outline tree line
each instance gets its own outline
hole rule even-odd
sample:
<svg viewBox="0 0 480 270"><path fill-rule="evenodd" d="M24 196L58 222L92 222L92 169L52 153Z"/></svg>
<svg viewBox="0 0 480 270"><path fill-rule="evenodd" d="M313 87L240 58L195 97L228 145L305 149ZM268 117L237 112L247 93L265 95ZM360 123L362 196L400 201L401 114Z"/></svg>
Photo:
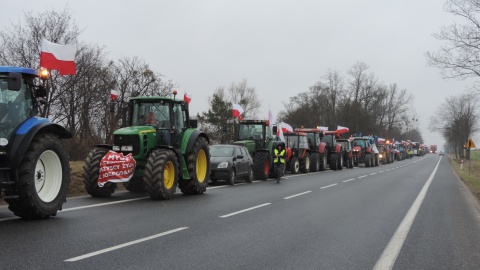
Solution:
<svg viewBox="0 0 480 270"><path fill-rule="evenodd" d="M41 116L49 118L53 121L63 124L72 134L73 138L65 141L66 148L72 160L83 160L92 146L99 143L110 143L112 139L112 133L119 127L122 111L130 98L135 96L154 95L164 96L170 94L174 86L172 82L165 79L159 72L153 71L144 60L136 56L114 59L109 58L105 47L81 42L79 36L81 32L74 22L68 8L61 11L49 10L36 14L26 13L24 22L14 23L0 30L0 65L29 67L38 68L41 41L43 37L52 42L62 44L77 44L77 51L75 59L77 70L76 76L60 76L53 70L46 86L48 91L47 102L40 110ZM119 91L118 102L115 103L115 113L110 113L110 93L113 89Z"/></svg>

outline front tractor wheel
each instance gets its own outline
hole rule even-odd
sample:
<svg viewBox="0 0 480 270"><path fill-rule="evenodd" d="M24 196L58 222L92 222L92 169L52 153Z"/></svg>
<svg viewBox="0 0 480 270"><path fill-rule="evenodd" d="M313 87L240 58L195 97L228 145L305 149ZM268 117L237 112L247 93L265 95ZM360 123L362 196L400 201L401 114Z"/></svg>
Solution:
<svg viewBox="0 0 480 270"><path fill-rule="evenodd" d="M187 154L187 168L189 175L190 179L183 179L179 181L179 186L182 193L191 195L196 194L201 194L205 192L208 185L210 174L210 156L208 143L204 137L198 137L195 142L193 146L191 151Z"/></svg>
<svg viewBox="0 0 480 270"><path fill-rule="evenodd" d="M267 180L269 176L270 168L271 164L270 159L271 161L270 156L268 152L264 152L260 151L255 154L253 162L254 168L254 173L255 179L260 180Z"/></svg>
<svg viewBox="0 0 480 270"><path fill-rule="evenodd" d="M56 215L57 211L61 210L62 206L66 199L70 181L70 169L68 156L61 142L56 135L50 134L41 134L33 139L20 165L18 172L18 177L17 188L19 197L14 199L5 199L9 204L9 208L17 216L28 219L37 219L46 218Z"/></svg>
<svg viewBox="0 0 480 270"><path fill-rule="evenodd" d="M155 149L149 156L145 169L145 174L144 179L146 191L149 193L151 199L157 200L161 199L166 200L172 198L176 190L178 179L178 161L176 155L172 150L162 149Z"/></svg>
<svg viewBox="0 0 480 270"><path fill-rule="evenodd" d="M331 170L335 170L336 172L338 163L338 157L336 153L332 154L331 153L330 168Z"/></svg>
<svg viewBox="0 0 480 270"><path fill-rule="evenodd" d="M87 193L93 197L110 197L114 191L116 187L115 183L108 182L102 187L99 186L98 183L101 159L107 154L109 150L105 148L98 147L94 147L88 154L83 167L84 171L83 176L83 182Z"/></svg>

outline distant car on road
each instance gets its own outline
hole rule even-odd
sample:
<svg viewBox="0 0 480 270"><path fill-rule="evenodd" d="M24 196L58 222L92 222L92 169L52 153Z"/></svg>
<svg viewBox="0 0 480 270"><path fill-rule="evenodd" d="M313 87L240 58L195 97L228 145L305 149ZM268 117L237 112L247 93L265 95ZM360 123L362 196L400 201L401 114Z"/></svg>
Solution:
<svg viewBox="0 0 480 270"><path fill-rule="evenodd" d="M445 150L442 149L439 154L440 156L444 156L445 154Z"/></svg>
<svg viewBox="0 0 480 270"><path fill-rule="evenodd" d="M248 151L244 146L234 145L212 145L210 148L210 153L211 173L210 178L212 183L216 183L220 180L226 180L229 185L234 185L236 180L241 177L248 183L253 182L253 161Z"/></svg>

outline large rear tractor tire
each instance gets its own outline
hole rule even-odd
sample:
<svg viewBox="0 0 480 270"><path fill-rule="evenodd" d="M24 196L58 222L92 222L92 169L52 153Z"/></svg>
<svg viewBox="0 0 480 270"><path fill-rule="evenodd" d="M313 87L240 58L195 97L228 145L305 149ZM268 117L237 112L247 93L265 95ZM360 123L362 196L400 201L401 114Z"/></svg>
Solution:
<svg viewBox="0 0 480 270"><path fill-rule="evenodd" d="M292 157L289 163L290 165L289 170L291 174L296 174L298 173L300 169L300 165L299 161L297 157Z"/></svg>
<svg viewBox="0 0 480 270"><path fill-rule="evenodd" d="M151 199L156 200L167 200L173 197L177 187L179 170L178 169L178 161L176 155L172 150L164 149L156 149L151 152L148 158L145 170L144 181L146 190L149 194Z"/></svg>
<svg viewBox="0 0 480 270"><path fill-rule="evenodd" d="M83 176L83 182L87 193L93 197L109 197L113 194L116 187L116 183L107 182L103 187L98 186L98 182L100 167L100 163L102 158L107 154L109 150L105 148L98 147L94 147L88 154L83 167L84 171Z"/></svg>
<svg viewBox="0 0 480 270"><path fill-rule="evenodd" d="M311 172L315 172L319 171L320 167L320 157L319 153L315 152L312 152L310 156L310 170Z"/></svg>
<svg viewBox="0 0 480 270"><path fill-rule="evenodd" d="M210 175L210 156L209 147L206 139L202 137L198 137L192 149L188 154L187 159L187 167L190 179L188 180L179 180L179 186L182 193L191 195L198 194L203 194L206 190L208 183Z"/></svg>
<svg viewBox="0 0 480 270"><path fill-rule="evenodd" d="M348 168L353 169L354 167L353 161L353 157L349 157L348 160Z"/></svg>
<svg viewBox="0 0 480 270"><path fill-rule="evenodd" d="M310 156L307 152L302 160L300 160L300 171L303 173L309 173L311 168L310 169L311 163Z"/></svg>
<svg viewBox="0 0 480 270"><path fill-rule="evenodd" d="M338 155L336 153L332 153L334 154L331 154L330 163L330 168L331 170L335 170L335 171L337 170L338 160Z"/></svg>
<svg viewBox="0 0 480 270"><path fill-rule="evenodd" d="M337 168L338 170L342 170L344 165L342 164L344 163L343 160L343 156L342 154L338 154L338 159Z"/></svg>
<svg viewBox="0 0 480 270"><path fill-rule="evenodd" d="M373 167L372 164L373 166L372 162L372 158L371 154L366 154L365 157L365 167Z"/></svg>
<svg viewBox="0 0 480 270"><path fill-rule="evenodd" d="M127 182L123 183L124 187L129 191L133 193L141 193L146 191L143 177L133 177Z"/></svg>
<svg viewBox="0 0 480 270"><path fill-rule="evenodd" d="M10 209L17 216L27 219L41 219L56 215L57 211L61 210L62 206L66 199L70 182L70 169L68 156L61 141L53 134L42 134L35 137L31 143L21 162L18 172L18 181L16 186L19 197L14 199L6 199Z"/></svg>
<svg viewBox="0 0 480 270"><path fill-rule="evenodd" d="M374 166L379 166L379 155L378 154L374 154L373 156L374 160Z"/></svg>
<svg viewBox="0 0 480 270"><path fill-rule="evenodd" d="M321 171L325 171L327 167L327 153L322 153L324 154L320 154L320 165L319 170Z"/></svg>
<svg viewBox="0 0 480 270"><path fill-rule="evenodd" d="M255 178L255 179L260 180L266 180L268 179L271 165L271 160L270 155L268 152L260 151L255 154L255 156L253 162L253 170Z"/></svg>

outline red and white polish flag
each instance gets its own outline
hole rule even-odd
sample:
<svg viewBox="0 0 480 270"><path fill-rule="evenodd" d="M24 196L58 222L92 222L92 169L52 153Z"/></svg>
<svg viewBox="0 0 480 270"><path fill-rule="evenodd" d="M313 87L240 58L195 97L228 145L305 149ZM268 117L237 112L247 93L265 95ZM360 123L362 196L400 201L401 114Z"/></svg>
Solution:
<svg viewBox="0 0 480 270"><path fill-rule="evenodd" d="M233 103L232 108L232 116L238 118L243 114L244 110L240 105Z"/></svg>
<svg viewBox="0 0 480 270"><path fill-rule="evenodd" d="M349 128L341 126L337 126L337 132L338 134L342 134L348 132L349 132Z"/></svg>
<svg viewBox="0 0 480 270"><path fill-rule="evenodd" d="M117 90L111 90L111 99L113 100L117 100L119 95L119 91Z"/></svg>
<svg viewBox="0 0 480 270"><path fill-rule="evenodd" d="M186 91L184 94L184 100L188 105L191 101L191 95L189 95Z"/></svg>
<svg viewBox="0 0 480 270"><path fill-rule="evenodd" d="M45 39L42 39L41 51L40 58L40 66L44 68L49 69L58 70L60 75L76 75L76 66L74 61L76 52L76 46L72 45L62 45L50 42Z"/></svg>
<svg viewBox="0 0 480 270"><path fill-rule="evenodd" d="M269 106L268 120L267 124L271 129L273 126L273 115Z"/></svg>

